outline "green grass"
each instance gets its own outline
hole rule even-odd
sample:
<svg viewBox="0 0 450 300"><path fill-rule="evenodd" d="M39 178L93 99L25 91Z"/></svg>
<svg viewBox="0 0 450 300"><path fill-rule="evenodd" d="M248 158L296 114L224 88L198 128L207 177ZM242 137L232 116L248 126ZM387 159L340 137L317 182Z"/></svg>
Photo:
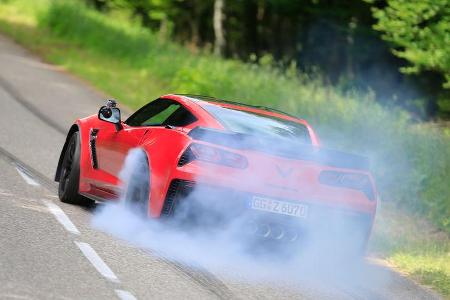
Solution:
<svg viewBox="0 0 450 300"><path fill-rule="evenodd" d="M440 293L448 298L450 297L450 273L448 253L446 254L441 252L420 254L412 254L403 252L393 255L390 259L396 266L405 271L414 278L415 278L424 284L436 288Z"/></svg>
<svg viewBox="0 0 450 300"><path fill-rule="evenodd" d="M112 17L105 16L70 1L33 0L0 0L0 29L48 61L61 66L84 79L129 107L136 108L164 93L182 92L204 94L274 107L305 118L316 128L325 145L368 155L371 159L373 172L383 199L392 209L381 209L374 234L373 249L422 282L431 285L444 294L449 295L448 283L450 258L448 241L427 232L419 231L416 222L424 216L435 225L444 230L447 237L450 231L450 130L427 124L413 124L406 113L398 109L380 107L372 94L342 93L335 87L323 83L320 77L311 77L296 71L295 67L281 70L273 65L269 57L249 65L236 60L224 60L205 53L195 55L179 45L161 41L158 36L131 23L119 14ZM407 216L413 213L419 217L413 219ZM394 213L407 210L408 214Z"/></svg>
<svg viewBox="0 0 450 300"><path fill-rule="evenodd" d="M396 209L394 205L390 203L382 203L379 208L372 238L369 247L372 254L385 258L396 267L424 285L429 285L450 300L450 238L448 234L442 231L438 230L427 221L420 217L406 213L401 210Z"/></svg>

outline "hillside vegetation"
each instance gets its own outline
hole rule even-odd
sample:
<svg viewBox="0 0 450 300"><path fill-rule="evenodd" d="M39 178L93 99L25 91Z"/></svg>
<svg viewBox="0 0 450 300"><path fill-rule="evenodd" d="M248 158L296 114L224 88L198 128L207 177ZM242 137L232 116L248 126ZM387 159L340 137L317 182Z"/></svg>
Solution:
<svg viewBox="0 0 450 300"><path fill-rule="evenodd" d="M343 90L358 89L363 92L372 91L377 95L376 101L385 105L401 106L423 119L441 118L450 119L450 28L450 2L446 0L301 0L294 1L270 0L227 1L223 0L184 0L172 1L150 0L81 0L98 11L110 14L120 11L142 26L155 32L162 38L174 40L187 46L192 50L209 49L226 58L238 58L244 61L252 61L270 53L279 64L286 65L293 60L302 72L313 73L320 72L323 77Z"/></svg>

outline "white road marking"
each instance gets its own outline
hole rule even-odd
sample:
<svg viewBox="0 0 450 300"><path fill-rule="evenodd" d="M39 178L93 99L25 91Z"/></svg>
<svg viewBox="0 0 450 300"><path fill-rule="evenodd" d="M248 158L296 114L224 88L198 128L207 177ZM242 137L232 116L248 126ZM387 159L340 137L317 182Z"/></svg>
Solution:
<svg viewBox="0 0 450 300"><path fill-rule="evenodd" d="M0 195L5 196L12 196L14 195L10 193L0 192Z"/></svg>
<svg viewBox="0 0 450 300"><path fill-rule="evenodd" d="M129 292L124 290L120 290L116 289L115 291L118 296L121 300L138 300Z"/></svg>
<svg viewBox="0 0 450 300"><path fill-rule="evenodd" d="M81 251L85 256L97 270L100 274L101 274L106 278L114 282L120 282L116 275L113 272L101 258L92 247L88 244L83 242L79 242L75 241L75 243L79 248Z"/></svg>
<svg viewBox="0 0 450 300"><path fill-rule="evenodd" d="M29 175L25 172L19 167L16 167L16 169L19 174L24 180L27 184L34 186L40 186L40 184L36 181Z"/></svg>
<svg viewBox="0 0 450 300"><path fill-rule="evenodd" d="M41 199L47 207L49 210L64 227L66 230L72 233L80 235L79 234L81 233L79 231L69 218L63 211L61 208L52 202L44 199Z"/></svg>

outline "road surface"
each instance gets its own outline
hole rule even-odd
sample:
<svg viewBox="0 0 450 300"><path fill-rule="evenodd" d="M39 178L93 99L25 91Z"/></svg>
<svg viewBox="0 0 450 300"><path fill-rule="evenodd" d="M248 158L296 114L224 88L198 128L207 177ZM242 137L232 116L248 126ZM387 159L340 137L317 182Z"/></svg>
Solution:
<svg viewBox="0 0 450 300"><path fill-rule="evenodd" d="M435 294L419 286L381 264L368 260L360 270L354 282L336 281L331 282L301 280L287 287L270 281L246 280L245 274L234 274L229 276L200 267L194 267L165 258L164 253L157 254L150 249L142 249L91 227L93 212L88 209L59 202L56 193L56 185L52 180L66 132L75 118L94 114L104 102L103 96L81 81L51 65L44 63L8 39L0 35L0 299L288 299L439 299Z"/></svg>

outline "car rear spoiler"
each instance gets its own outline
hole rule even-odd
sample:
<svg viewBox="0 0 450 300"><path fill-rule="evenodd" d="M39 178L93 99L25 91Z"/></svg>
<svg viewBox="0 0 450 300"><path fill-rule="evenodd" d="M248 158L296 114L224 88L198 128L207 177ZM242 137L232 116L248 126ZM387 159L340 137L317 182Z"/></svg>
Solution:
<svg viewBox="0 0 450 300"><path fill-rule="evenodd" d="M196 127L187 134L194 140L199 140L236 149L242 149L254 150L292 159L307 160L317 162L324 165L340 168L354 169L368 171L369 169L369 161L367 157L331 149L327 149L294 142L282 143L278 140L274 141L268 140L245 134L229 132L203 127Z"/></svg>

